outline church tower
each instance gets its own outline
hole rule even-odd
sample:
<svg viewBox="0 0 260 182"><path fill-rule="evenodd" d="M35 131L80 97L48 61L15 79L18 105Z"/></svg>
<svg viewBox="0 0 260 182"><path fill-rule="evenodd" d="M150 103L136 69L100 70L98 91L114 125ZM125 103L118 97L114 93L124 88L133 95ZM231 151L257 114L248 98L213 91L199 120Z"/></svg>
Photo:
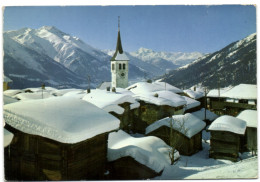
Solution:
<svg viewBox="0 0 260 182"><path fill-rule="evenodd" d="M118 17L118 34L117 41L116 50L112 58L111 59L111 66L112 84L111 83L113 89L113 87L115 88L119 87L120 88L126 88L128 85L128 75L129 67L128 63L129 59L125 54L122 47L120 33L120 17Z"/></svg>

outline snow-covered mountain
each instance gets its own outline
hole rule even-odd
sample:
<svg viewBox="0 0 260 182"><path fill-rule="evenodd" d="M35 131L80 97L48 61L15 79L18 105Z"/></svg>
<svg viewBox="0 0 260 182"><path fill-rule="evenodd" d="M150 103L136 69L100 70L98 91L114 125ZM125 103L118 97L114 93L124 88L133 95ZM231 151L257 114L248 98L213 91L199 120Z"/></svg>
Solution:
<svg viewBox="0 0 260 182"><path fill-rule="evenodd" d="M256 32L243 39L232 43L220 50L211 54L208 54L196 60L191 63L171 72L166 75L166 81L173 84L178 87L183 88L188 88L194 85L200 84L207 87L212 88L216 88L219 86L221 88L234 85L237 85L241 83L256 84Z"/></svg>
<svg viewBox="0 0 260 182"><path fill-rule="evenodd" d="M104 81L110 81L110 59L111 57L99 50L88 45L78 38L65 33L52 26L44 26L38 29L25 28L15 31L9 31L4 33L4 50L5 54L4 59L4 74L14 80L23 77L25 83L36 79L31 74L35 75L37 73L38 77L38 81L52 83L52 86L63 85L66 83L58 79L53 75L62 72L69 72L75 76L62 76L65 77L71 77L69 82L75 82L79 87L87 81L88 76L90 76L92 84L97 85ZM130 63L130 71L129 79L135 79L145 75L143 70ZM54 67L48 66L48 70L53 70L48 72L43 72L43 65L48 63L49 64L55 64L63 68L63 71L58 70ZM19 70L21 76L17 75L20 64L24 68ZM51 81L48 82L44 77L50 77ZM14 87L18 84L15 80ZM76 79L81 78L81 81Z"/></svg>

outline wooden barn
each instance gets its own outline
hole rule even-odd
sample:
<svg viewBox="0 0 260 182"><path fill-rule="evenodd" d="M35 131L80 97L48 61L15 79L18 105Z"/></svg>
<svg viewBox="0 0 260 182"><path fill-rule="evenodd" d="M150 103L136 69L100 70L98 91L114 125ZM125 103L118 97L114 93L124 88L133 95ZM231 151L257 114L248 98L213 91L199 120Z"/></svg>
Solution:
<svg viewBox="0 0 260 182"><path fill-rule="evenodd" d="M249 109L252 110L256 110L257 106L257 87L256 85L248 84L240 84L228 90L224 90L220 92L220 96L214 98L214 94L216 96L217 91L215 89L214 93L212 90L212 93L208 94L210 99L210 109L214 111L218 112L223 115L224 114L233 116L237 116L241 111Z"/></svg>
<svg viewBox="0 0 260 182"><path fill-rule="evenodd" d="M209 157L217 159L225 159L233 161L237 161L239 154L243 149L244 147L244 138L246 127L246 122L240 119L231 116L225 115L216 119L210 126L208 130L210 131L211 135L210 142L210 146Z"/></svg>
<svg viewBox="0 0 260 182"><path fill-rule="evenodd" d="M83 97L83 100L87 101L108 112L119 119L120 121L120 129L121 129L128 132L134 130L134 127L133 122L137 119L138 119L134 113L138 112L138 109L140 105L132 96L133 94L129 91L122 88L116 88L116 92L114 92L103 90L97 89L91 90L91 92L87 94Z"/></svg>
<svg viewBox="0 0 260 182"><path fill-rule="evenodd" d="M167 152L162 151L169 151L169 146L159 138L150 136L151 137L146 137L136 138L129 135L120 129L118 132L114 132L109 134L108 148L108 158L109 180L133 180L150 179L157 176L161 175L165 166L170 165L170 159ZM180 154L176 153L176 158L178 158Z"/></svg>
<svg viewBox="0 0 260 182"><path fill-rule="evenodd" d="M107 147L108 133L119 128L119 120L101 109L93 105L82 100L68 97L55 97L53 98L43 99L12 103L4 106L4 119L6 123L6 128L14 134L12 142L5 150L5 158L4 162L5 168L5 176L6 180L31 180L35 181L42 180L93 180L104 179L104 174L106 170L107 158Z"/></svg>
<svg viewBox="0 0 260 182"><path fill-rule="evenodd" d="M202 131L206 125L205 122L204 122L195 116L189 113L188 113L184 115L177 115L170 117L165 118L158 121L150 125L146 128L146 135L159 137L160 138L165 141L168 145L173 146L178 150L181 155L185 155L189 156L197 152L202 149Z"/></svg>
<svg viewBox="0 0 260 182"><path fill-rule="evenodd" d="M197 111L201 109L201 103L198 101L189 97L185 96L182 97L187 101L185 102L187 102L185 106L185 113L189 113Z"/></svg>
<svg viewBox="0 0 260 182"><path fill-rule="evenodd" d="M200 108L204 107L205 99L206 99L205 97L205 93L203 89L204 88L197 87L195 86L189 89L184 90L184 96L186 96L190 98L194 99L200 102L201 103Z"/></svg>
<svg viewBox="0 0 260 182"><path fill-rule="evenodd" d="M256 154L257 150L257 122L258 124L257 117L257 111L255 110L245 110L241 112L237 117L239 119L246 121L247 126L246 131L245 138L245 142L247 150L251 151L251 152Z"/></svg>

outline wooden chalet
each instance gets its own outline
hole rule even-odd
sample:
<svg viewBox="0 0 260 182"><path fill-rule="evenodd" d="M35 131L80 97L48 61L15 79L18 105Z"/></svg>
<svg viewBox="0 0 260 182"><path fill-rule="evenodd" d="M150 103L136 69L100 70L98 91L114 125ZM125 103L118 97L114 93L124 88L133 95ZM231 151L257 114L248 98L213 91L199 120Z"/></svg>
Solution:
<svg viewBox="0 0 260 182"><path fill-rule="evenodd" d="M225 114L228 115L236 116L242 111L247 109L256 110L257 106L257 87L256 85L246 84L240 84L228 90L220 90L220 94L215 95L219 92L215 89L215 94L213 92L207 95L210 101L210 102L209 106L212 111L217 112L221 115Z"/></svg>
<svg viewBox="0 0 260 182"><path fill-rule="evenodd" d="M230 116L225 115L216 119L210 126L208 130L210 131L211 135L210 142L210 146L209 157L216 159L225 159L233 161L237 161L238 155L239 157L239 152L243 151L244 145L244 138L246 127L246 122L240 119Z"/></svg>
<svg viewBox="0 0 260 182"><path fill-rule="evenodd" d="M4 156L5 176L6 180L28 180L32 181L47 180L93 180L104 179L104 174L106 170L107 158L107 141L109 132L118 129L119 125L118 119L93 105L79 99L64 97L59 97L40 100L33 100L25 102L18 102L10 104L4 106L4 117L7 129L15 135L9 147L5 147Z"/></svg>
<svg viewBox="0 0 260 182"><path fill-rule="evenodd" d="M257 150L257 127L258 123L257 118L257 111L255 110L245 110L241 112L237 117L239 119L246 121L247 124L245 136L245 143L246 149L250 151L254 154L256 154Z"/></svg>
<svg viewBox="0 0 260 182"><path fill-rule="evenodd" d="M169 159L168 154L162 153L157 149L162 148L169 148L161 139L154 137L147 137L135 138L129 135L121 130L117 131L119 132L109 133L108 150L108 168L109 172L108 179L111 180L137 180L150 179L155 177L161 175L165 166L169 165Z"/></svg>
<svg viewBox="0 0 260 182"><path fill-rule="evenodd" d="M178 150L181 155L185 155L189 156L192 155L200 150L202 150L202 131L206 125L205 122L204 122L195 116L189 113L188 113L184 115L177 115L173 116L170 118L168 117L158 121L150 125L146 128L146 135L159 137L160 138L166 142L170 146L174 145L174 147ZM171 129L172 131L172 137L171 134ZM172 122L172 127L171 125Z"/></svg>

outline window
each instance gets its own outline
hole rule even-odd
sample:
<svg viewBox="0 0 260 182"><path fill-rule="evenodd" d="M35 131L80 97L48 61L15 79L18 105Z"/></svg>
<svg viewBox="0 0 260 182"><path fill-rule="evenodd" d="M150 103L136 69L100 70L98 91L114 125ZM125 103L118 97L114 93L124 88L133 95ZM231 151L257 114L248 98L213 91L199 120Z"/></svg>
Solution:
<svg viewBox="0 0 260 182"><path fill-rule="evenodd" d="M112 64L112 70L116 69L114 68L114 64Z"/></svg>
<svg viewBox="0 0 260 182"><path fill-rule="evenodd" d="M124 62L123 66L123 70L125 70L125 68L126 64Z"/></svg>
<svg viewBox="0 0 260 182"><path fill-rule="evenodd" d="M121 70L121 64L119 64L119 70Z"/></svg>

